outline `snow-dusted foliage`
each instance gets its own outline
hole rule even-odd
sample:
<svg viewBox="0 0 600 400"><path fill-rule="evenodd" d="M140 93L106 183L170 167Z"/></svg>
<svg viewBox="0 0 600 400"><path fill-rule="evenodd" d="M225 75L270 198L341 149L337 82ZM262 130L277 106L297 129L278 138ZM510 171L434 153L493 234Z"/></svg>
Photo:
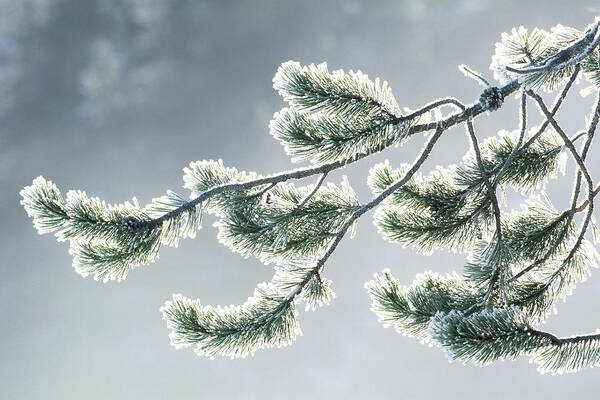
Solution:
<svg viewBox="0 0 600 400"><path fill-rule="evenodd" d="M587 230L599 231L593 220L594 200L599 191L585 163L600 119L600 19L583 31L558 25L549 31L519 27L501 36L490 66L500 86L493 86L485 77L464 65L459 69L485 86L479 98L469 106L454 98L441 98L411 112L397 103L388 84L360 72L329 71L325 64L303 66L291 61L280 65L272 84L288 105L274 115L269 127L271 135L281 143L293 162L308 162L308 166L272 175L241 171L218 160L195 161L184 168L183 186L190 199L171 191L142 208L136 200L112 206L81 191L69 191L64 198L56 185L40 176L21 191L22 204L40 234L54 233L59 241L69 241L74 267L79 274L106 281L124 279L132 268L154 262L162 245L177 246L181 239L194 238L205 216L213 218L219 241L234 252L273 265L273 280L259 284L252 296L240 306L211 306L177 294L161 308L174 347L192 347L199 355L244 357L264 348L287 346L300 334L297 307L301 301L308 311L330 303L335 297L330 280L323 276L327 262L345 235L353 236L358 218L375 209L374 221L384 239L427 253L443 248L466 253L463 270L444 276L431 271L419 274L411 285L403 285L387 269L365 285L372 299L372 309L383 325L443 349L451 359L485 365L498 360L529 356L541 372L562 373L600 365L600 334L560 338L534 327L546 320L558 300L567 298L579 282L587 279L599 259L595 247L588 241ZM329 173L430 131L425 146L411 161L379 163L371 168L367 183L374 197L362 203L345 176L338 185L327 181ZM598 96L590 117L583 120L584 130L569 136L554 117L580 75L585 76ZM427 174L419 171L443 132L464 123L471 146L455 165L439 166ZM481 142L473 120L508 104L513 92L520 98L516 120L520 129L496 132ZM543 191L546 184L565 171L565 158L573 158L577 167L569 207L559 212ZM520 209L510 210L499 194L509 189L526 196ZM544 120L539 126L528 126L528 102L536 104ZM560 93L550 109L536 90ZM443 116L441 107L452 106L456 112Z"/></svg>

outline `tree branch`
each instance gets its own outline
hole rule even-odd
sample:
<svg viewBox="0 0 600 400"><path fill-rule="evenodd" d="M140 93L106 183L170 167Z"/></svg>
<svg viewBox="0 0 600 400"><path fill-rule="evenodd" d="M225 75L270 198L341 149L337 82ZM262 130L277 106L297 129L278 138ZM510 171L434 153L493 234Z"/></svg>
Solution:
<svg viewBox="0 0 600 400"><path fill-rule="evenodd" d="M592 181L583 162L587 155L594 134L600 119L600 93L599 91L595 108L586 133L587 139L583 148L581 158L577 153L573 144L573 140L569 139L549 112L542 99L538 95L532 96L536 101L542 111L546 116L547 120L551 122L556 131L560 134L573 156L578 162L580 169L577 174L576 181L574 187L570 209L562 213L558 220L566 218L572 219L574 214L582 211L589 207L580 232L578 239L561 266L553 276L554 277L574 255L582 242L593 212L593 200L600 190L600 186L594 190ZM552 253L553 249L549 249L543 257L522 270L513 277L511 281L518 279L534 268L542 264L549 258ZM580 188L582 172L587 174L586 178L588 185L588 199L578 207L577 202ZM578 134L575 139L580 137Z"/></svg>
<svg viewBox="0 0 600 400"><path fill-rule="evenodd" d="M435 144L445 130L440 126L429 140L419 156L403 177L369 202L363 205L352 214L336 235L332 243L321 258L317 262L314 268L307 275L302 282L289 292L286 298L286 302L291 302L303 289L310 280L324 267L325 263L333 253L349 229L356 220L364 214L378 205L387 197L407 183L417 171L430 154Z"/></svg>
<svg viewBox="0 0 600 400"><path fill-rule="evenodd" d="M469 119L466 123L467 129L473 148L478 167L482 175L484 184L489 194L489 196L493 209L495 220L495 235L497 239L496 244L500 248L502 245L502 232L500 210L495 190L495 186L491 183L488 177L488 174L483 163L479 146L474 130L472 121ZM491 295L499 278L501 265L495 265L492 274L488 288L484 296L483 302L487 303L491 300Z"/></svg>
<svg viewBox="0 0 600 400"><path fill-rule="evenodd" d="M546 61L543 65L529 68L517 69L507 66L505 67L508 71L519 74L526 74L540 72L551 72L566 68L571 66L577 64L593 51L600 41L600 35L594 39L600 25L600 21L596 22L582 38L566 48L560 51L548 59Z"/></svg>
<svg viewBox="0 0 600 400"><path fill-rule="evenodd" d="M531 328L527 331L535 336L544 337L550 339L553 345L560 346L566 344L570 344L582 342L592 340L600 340L600 334L596 334L582 335L564 338L560 338L550 333L537 330Z"/></svg>
<svg viewBox="0 0 600 400"><path fill-rule="evenodd" d="M325 174L355 162L371 154L363 153L354 158L337 161L315 167L294 170L241 183L235 183L218 186L204 192L197 197L160 217L151 220L141 221L140 226L153 227L188 210L197 206L215 195L228 191L247 190L257 186L282 182L290 180L301 179L319 174ZM445 130L470 118L477 116L486 110L478 103L466 108L458 100L451 98L445 98L426 105L420 109L406 116L397 118L396 124L404 122L417 117L441 105L452 104L463 110L462 112L452 115L440 121L431 123L411 126L410 135L440 128ZM517 90L521 85L515 80L498 89L505 97Z"/></svg>
<svg viewBox="0 0 600 400"><path fill-rule="evenodd" d="M466 121L467 119L476 117L478 115L489 110L482 106L478 101L461 112L453 115L441 121L415 125L410 130L410 135L431 130L436 129L439 123L444 129L446 129ZM505 98L516 91L521 85L518 80L514 80L499 88L498 89L502 96Z"/></svg>

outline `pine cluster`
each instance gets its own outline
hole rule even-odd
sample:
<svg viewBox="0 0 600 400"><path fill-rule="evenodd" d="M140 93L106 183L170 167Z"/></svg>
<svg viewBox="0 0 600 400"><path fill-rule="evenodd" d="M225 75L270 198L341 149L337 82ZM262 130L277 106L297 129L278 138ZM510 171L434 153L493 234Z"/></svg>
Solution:
<svg viewBox="0 0 600 400"><path fill-rule="evenodd" d="M219 241L236 253L275 265L272 281L259 284L252 296L240 306L214 307L177 294L161 308L174 347L193 347L199 355L245 357L261 348L287 346L300 334L297 307L301 301L311 310L329 303L335 296L329 280L322 276L327 262L344 236L353 234L357 220L371 209L382 238L427 253L443 248L463 252L468 256L462 272L443 276L434 272L421 273L411 285L402 286L387 269L365 285L372 299L372 309L382 323L400 333L443 348L451 359L486 365L498 359L512 359L525 355L538 365L541 372L562 373L600 365L600 334L561 338L534 328L546 320L558 300L566 298L597 267L598 255L588 236L588 228L598 233L593 220L594 199L600 189L595 187L585 162L600 118L600 19L583 31L558 25L549 32L537 28L530 32L522 27L503 34L489 66L502 86L492 86L484 77L464 65L462 71L486 86L479 100L468 106L453 98L442 98L413 111L398 105L388 84L359 72L329 71L326 64L303 66L296 62L282 63L272 83L288 106L276 113L268 128L294 162L309 162L309 166L269 176L225 166L221 160L192 162L183 171L184 189L189 192L189 199L171 191L141 207L136 200L112 206L81 191L68 191L65 198L54 184L40 176L21 191L21 202L40 234L53 233L59 241L69 241L74 268L79 274L103 281L124 279L132 268L156 261L162 245L177 246L181 239L195 237L206 213L214 217ZM428 131L434 132L413 162L393 166L389 161L373 166L367 182L374 198L361 204L345 176L340 184L325 182L330 172ZM587 79L598 96L584 131L569 136L554 117L579 76ZM427 175L419 170L444 131L463 123L472 146L456 165L439 166ZM492 112L506 104L509 95L519 91L519 129L499 132L480 142L472 120L486 112ZM544 192L545 185L564 171L567 156L578 164L569 208L558 212ZM499 194L511 189L527 197L519 210L509 210ZM528 103L535 103L545 121L537 127L528 126ZM556 101L549 109L536 91L559 91ZM317 181L302 185L292 182L311 177ZM455 107L455 113L443 115L442 107Z"/></svg>

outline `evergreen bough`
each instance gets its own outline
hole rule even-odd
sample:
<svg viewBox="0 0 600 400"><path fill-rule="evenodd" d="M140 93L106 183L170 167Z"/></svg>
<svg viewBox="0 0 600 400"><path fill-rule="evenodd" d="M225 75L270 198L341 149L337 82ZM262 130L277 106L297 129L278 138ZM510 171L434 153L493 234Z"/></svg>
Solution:
<svg viewBox="0 0 600 400"><path fill-rule="evenodd" d="M295 162L309 162L307 167L265 176L224 165L222 161L197 161L184 168L184 188L191 192L190 199L170 191L143 207L135 200L112 206L81 191L68 191L65 198L53 183L40 176L21 191L22 204L40 234L53 232L59 241L69 241L75 270L83 276L91 275L97 280L123 280L132 268L156 261L162 245L177 246L180 239L194 237L205 213L215 216L219 240L237 253L275 264L273 281L259 284L253 295L241 306L213 307L177 294L161 308L174 347L193 347L198 354L243 357L261 348L289 345L300 332L297 320L297 304L304 301L308 310L329 303L334 296L330 281L323 277L324 266L344 236L353 233L358 217L375 208L375 223L384 238L427 253L441 247L468 253L463 273L443 276L433 272L421 273L411 285L402 286L387 269L365 285L372 299L372 310L384 325L443 348L451 359L481 364L528 355L541 372L562 373L600 365L600 334L561 338L537 329L555 305L591 274L599 259L593 245L585 237L589 229L599 232L593 221L594 198L598 193L585 163L600 117L600 19L583 31L558 25L549 32L537 28L530 32L522 27L501 35L490 67L501 86L492 86L482 75L463 65L461 71L485 86L479 99L469 106L453 98L441 98L414 111L402 111L386 82L374 81L361 72L328 71L326 64L303 66L296 62L284 62L273 79L274 87L289 105L275 114L269 130ZM412 164L379 163L371 169L368 184L375 197L361 204L345 177L339 185L325 181L330 172L430 131L427 143ZM579 75L590 81L598 99L583 131L569 136L554 117ZM451 127L464 123L472 147L457 166L440 167L427 175L418 172L439 138ZM519 100L519 129L479 141L473 122L477 116L499 109L513 93ZM567 155L578 165L569 208L559 213L543 191L544 184L562 170ZM497 192L509 186L529 197L518 210L507 211ZM535 102L545 121L535 128L528 125L527 102ZM549 108L537 92L560 90L554 104ZM292 183L312 176L317 182L303 185ZM456 110L444 116L440 109L450 106ZM574 222L577 213L585 213L579 226ZM580 150L574 145L583 140Z"/></svg>

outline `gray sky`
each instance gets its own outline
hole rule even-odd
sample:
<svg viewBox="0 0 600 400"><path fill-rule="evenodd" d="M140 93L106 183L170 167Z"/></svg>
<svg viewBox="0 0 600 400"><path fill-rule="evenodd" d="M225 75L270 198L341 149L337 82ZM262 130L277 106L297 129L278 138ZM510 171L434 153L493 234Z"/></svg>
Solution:
<svg viewBox="0 0 600 400"><path fill-rule="evenodd" d="M363 283L386 267L406 285L422 270L461 271L464 255L441 251L427 257L379 238L370 213L361 219L355 239L345 239L327 265L325 275L332 280L337 297L330 306L298 316L304 334L289 348L261 351L246 360L208 359L171 346L158 308L176 292L209 304L239 304L251 295L257 283L271 278L272 268L234 254L217 242L210 217L195 240L184 240L178 249L163 248L159 262L133 270L125 282L104 284L78 276L72 268L67 245L37 234L19 204L18 191L39 174L53 181L63 190L80 189L113 203L137 197L143 205L171 188L182 192L182 168L192 160L222 158L226 165L267 174L292 167L280 145L268 135L268 121L284 104L272 89L271 79L280 63L291 59L306 63L327 61L331 69L356 69L388 81L400 105L414 108L438 97L454 96L468 103L475 101L482 89L456 69L463 62L490 77L489 62L501 33L515 26L550 28L559 23L582 29L600 13L597 1L488 1L164 1L0 1L0 242L2 279L0 285L0 397L4 399L128 398L159 399L217 398L221 399L332 398L467 399L596 399L600 386L598 369L557 377L539 375L525 358L484 368L448 362L443 352L383 328L369 310L370 302ZM593 276L550 318L544 329L563 336L599 329L600 278ZM420 136L400 148L387 150L331 177L337 183L345 173L363 202L370 197L365 182L369 166L388 158L393 165L412 161L425 140ZM447 131L422 171L460 161L469 143L462 127ZM518 102L511 97L500 111L475 121L482 137L518 127ZM558 118L571 134L582 128L593 99L576 94L586 83L578 84ZM546 187L558 210L568 204L574 165L569 161L566 175ZM589 155L592 174L599 175L598 148Z"/></svg>

